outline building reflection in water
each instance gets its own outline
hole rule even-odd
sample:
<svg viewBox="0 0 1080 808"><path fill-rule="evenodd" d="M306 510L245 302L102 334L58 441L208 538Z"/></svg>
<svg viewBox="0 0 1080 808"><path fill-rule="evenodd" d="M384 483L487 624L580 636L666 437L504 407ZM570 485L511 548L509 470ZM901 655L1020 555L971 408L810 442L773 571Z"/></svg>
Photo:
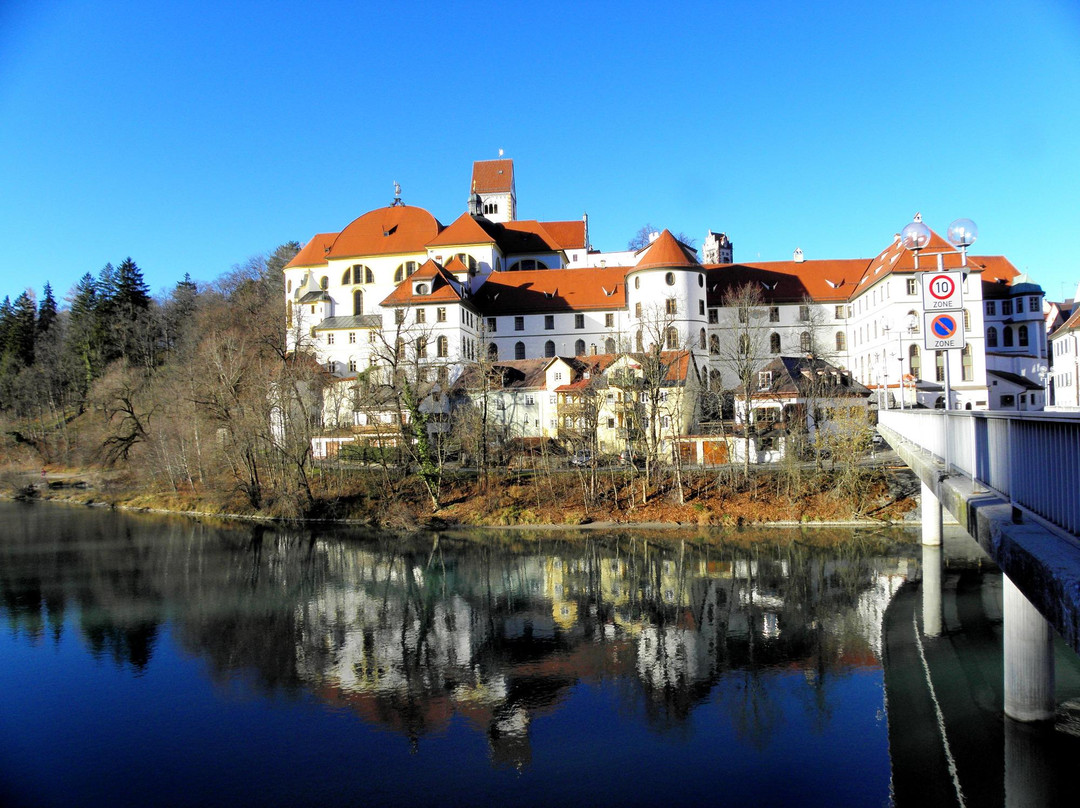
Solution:
<svg viewBox="0 0 1080 808"><path fill-rule="evenodd" d="M297 678L320 698L404 734L415 744L459 715L486 732L493 762L521 767L530 761L529 728L538 715L555 708L577 681L622 680L629 703L643 703L649 721L659 728L677 728L725 675L742 677L741 702L730 706L739 735L756 746L766 744L776 725L761 676L771 670L802 669L806 678L808 707L824 722L829 714L828 679L834 672L855 667L880 667L882 614L895 591L915 570L909 558L823 552L795 543L781 547L690 547L684 542L660 550L637 538L609 542L563 543L542 554L472 552L398 552L331 541L316 541L312 554L324 571L326 582L295 607Z"/></svg>

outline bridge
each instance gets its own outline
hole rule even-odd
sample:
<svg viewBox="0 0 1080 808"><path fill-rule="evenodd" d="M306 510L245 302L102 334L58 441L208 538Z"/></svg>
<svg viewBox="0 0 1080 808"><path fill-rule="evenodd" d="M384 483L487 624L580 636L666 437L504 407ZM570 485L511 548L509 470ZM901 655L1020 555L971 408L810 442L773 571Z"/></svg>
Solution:
<svg viewBox="0 0 1080 808"><path fill-rule="evenodd" d="M921 480L923 548L941 547L943 511L947 509L1003 571L1005 713L1018 721L1046 721L1055 718L1052 627L1080 654L1080 414L993 411L889 410L880 412L878 430ZM940 631L940 591L934 592L934 582L941 580L940 557L924 571L924 632Z"/></svg>

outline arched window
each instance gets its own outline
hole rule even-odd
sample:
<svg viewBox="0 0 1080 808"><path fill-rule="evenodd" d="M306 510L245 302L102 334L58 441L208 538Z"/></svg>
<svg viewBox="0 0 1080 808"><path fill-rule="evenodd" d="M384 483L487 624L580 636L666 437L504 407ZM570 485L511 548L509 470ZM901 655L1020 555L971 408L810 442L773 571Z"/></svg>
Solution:
<svg viewBox="0 0 1080 808"><path fill-rule="evenodd" d="M437 353L438 357L448 357L448 338L445 336L439 336L437 339Z"/></svg>
<svg viewBox="0 0 1080 808"><path fill-rule="evenodd" d="M987 347L998 347L998 333L996 327L991 326L987 329L986 336Z"/></svg>
<svg viewBox="0 0 1080 808"><path fill-rule="evenodd" d="M804 352L809 352L811 349L811 338L810 333L805 331L800 333L800 349Z"/></svg>
<svg viewBox="0 0 1080 808"><path fill-rule="evenodd" d="M584 340L578 339L575 343L575 356L585 356L586 345Z"/></svg>
<svg viewBox="0 0 1080 808"><path fill-rule="evenodd" d="M836 350L841 352L846 350L846 338L844 332L840 331L837 331L835 337Z"/></svg>
<svg viewBox="0 0 1080 808"><path fill-rule="evenodd" d="M973 363L973 356L972 349L970 344L966 344L962 351L962 381L972 381L974 378Z"/></svg>
<svg viewBox="0 0 1080 808"><path fill-rule="evenodd" d="M704 351L707 347L707 339L706 332L704 328L699 330L699 348Z"/></svg>
<svg viewBox="0 0 1080 808"><path fill-rule="evenodd" d="M545 344L544 353L545 357L550 358L555 356L555 343L549 339Z"/></svg>
<svg viewBox="0 0 1080 808"><path fill-rule="evenodd" d="M615 352L615 340L609 337L605 341L605 352L610 354Z"/></svg>
<svg viewBox="0 0 1080 808"><path fill-rule="evenodd" d="M673 327L669 327L666 332L666 343L668 350L674 350L678 348L679 338L677 329Z"/></svg>
<svg viewBox="0 0 1080 808"><path fill-rule="evenodd" d="M363 314L363 291L358 289L353 292L353 312L354 316L359 316Z"/></svg>
<svg viewBox="0 0 1080 808"><path fill-rule="evenodd" d="M515 359L519 360L523 360L526 356L525 351L525 346L523 342L520 341L515 344Z"/></svg>
<svg viewBox="0 0 1080 808"><path fill-rule="evenodd" d="M328 276L322 276L320 280L320 287L323 291L328 289Z"/></svg>
<svg viewBox="0 0 1080 808"><path fill-rule="evenodd" d="M913 343L909 348L909 369L910 375L916 378L920 378L921 366L919 347Z"/></svg>
<svg viewBox="0 0 1080 808"><path fill-rule="evenodd" d="M374 284L374 277L373 272L369 267L364 267L364 283L369 284Z"/></svg>
<svg viewBox="0 0 1080 808"><path fill-rule="evenodd" d="M419 336L416 341L417 359L427 359L427 340L426 336Z"/></svg>
<svg viewBox="0 0 1080 808"><path fill-rule="evenodd" d="M395 271L394 280L395 283L399 283L414 273L418 267L417 262L413 261L408 261L399 265Z"/></svg>
<svg viewBox="0 0 1080 808"><path fill-rule="evenodd" d="M597 344L593 343L589 345L589 351L590 355L594 355L594 356L598 354L598 348Z"/></svg>
<svg viewBox="0 0 1080 808"><path fill-rule="evenodd" d="M714 334L709 337L709 348L710 354L714 355L718 355L720 352L720 343L718 335Z"/></svg>
<svg viewBox="0 0 1080 808"><path fill-rule="evenodd" d="M548 268L544 262L534 259L522 259L509 266L508 271L518 271L543 270Z"/></svg>
<svg viewBox="0 0 1080 808"><path fill-rule="evenodd" d="M345 285L367 283L373 283L373 274L371 269L361 264L357 264L347 268L342 278L342 284Z"/></svg>
<svg viewBox="0 0 1080 808"><path fill-rule="evenodd" d="M935 351L935 380L942 383L945 379L945 351Z"/></svg>
<svg viewBox="0 0 1080 808"><path fill-rule="evenodd" d="M341 285L348 285L352 283L353 270L350 266L350 268L346 269L342 277Z"/></svg>
<svg viewBox="0 0 1080 808"><path fill-rule="evenodd" d="M1013 330L1009 327L1003 327L1003 347L1013 347Z"/></svg>
<svg viewBox="0 0 1080 808"><path fill-rule="evenodd" d="M1026 325L1019 326L1017 331L1018 341L1018 345L1021 347L1026 347L1029 345L1028 328Z"/></svg>
<svg viewBox="0 0 1080 808"><path fill-rule="evenodd" d="M475 258L465 253L457 253L452 258L456 258L467 267L470 275L474 275L476 273L478 265Z"/></svg>
<svg viewBox="0 0 1080 808"><path fill-rule="evenodd" d="M921 317L913 310L910 310L907 314L907 321L912 325L912 333L915 334L919 333Z"/></svg>
<svg viewBox="0 0 1080 808"><path fill-rule="evenodd" d="M490 360L498 360L498 346L493 342L488 345L487 355Z"/></svg>
<svg viewBox="0 0 1080 808"><path fill-rule="evenodd" d="M770 352L773 354L779 354L781 351L781 338L779 334L774 332L770 336Z"/></svg>

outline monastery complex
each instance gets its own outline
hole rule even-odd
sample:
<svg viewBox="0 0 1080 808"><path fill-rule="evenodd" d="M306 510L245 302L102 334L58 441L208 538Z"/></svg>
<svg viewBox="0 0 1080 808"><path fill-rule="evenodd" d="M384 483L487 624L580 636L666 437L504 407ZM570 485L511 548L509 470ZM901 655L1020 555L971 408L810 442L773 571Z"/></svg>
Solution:
<svg viewBox="0 0 1080 808"><path fill-rule="evenodd" d="M643 353L659 347L668 358L665 383L685 401L664 422L673 436L695 434L710 417L747 420L744 412L710 414L698 401L702 391L731 389L738 385L732 359L739 351L755 353L759 364L758 404L767 411L770 401L799 399L799 377L832 376L837 390L875 407L944 407L947 375L952 409L1043 409L1047 344L1042 291L1002 256L966 255L962 315L965 349L927 352L923 347L921 272L961 269L962 253L935 232L920 258L903 246L898 236L884 236L881 252L870 258L805 259L799 249L786 261L738 263L728 236L709 231L699 253L664 229L639 249L603 252L590 243L588 217L559 221L520 220L512 159L474 162L466 211L445 226L424 208L404 204L398 195L390 206L366 212L339 231L316 234L284 269L290 349L314 356L336 380L330 387L352 391L324 409L328 427L366 424L362 398L396 361L408 356L436 397L455 389L479 362L503 368L496 412L524 436L556 436L569 417L558 409L572 399L572 386L612 372L632 372ZM747 340L733 297L748 287L758 292L753 345ZM613 410L600 418L602 449L615 449L625 426Z"/></svg>

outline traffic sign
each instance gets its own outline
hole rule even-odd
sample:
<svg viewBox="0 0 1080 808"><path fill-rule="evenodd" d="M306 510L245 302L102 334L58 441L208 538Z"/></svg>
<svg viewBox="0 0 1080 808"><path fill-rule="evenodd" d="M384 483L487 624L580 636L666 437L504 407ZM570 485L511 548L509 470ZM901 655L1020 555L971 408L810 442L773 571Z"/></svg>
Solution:
<svg viewBox="0 0 1080 808"><path fill-rule="evenodd" d="M963 308L963 294L962 289L963 273L958 271L936 271L924 273L922 277L923 283L923 310L929 312L958 310Z"/></svg>
<svg viewBox="0 0 1080 808"><path fill-rule="evenodd" d="M963 317L959 314L948 312L924 312L924 349L929 350L963 349L966 344L963 327Z"/></svg>

